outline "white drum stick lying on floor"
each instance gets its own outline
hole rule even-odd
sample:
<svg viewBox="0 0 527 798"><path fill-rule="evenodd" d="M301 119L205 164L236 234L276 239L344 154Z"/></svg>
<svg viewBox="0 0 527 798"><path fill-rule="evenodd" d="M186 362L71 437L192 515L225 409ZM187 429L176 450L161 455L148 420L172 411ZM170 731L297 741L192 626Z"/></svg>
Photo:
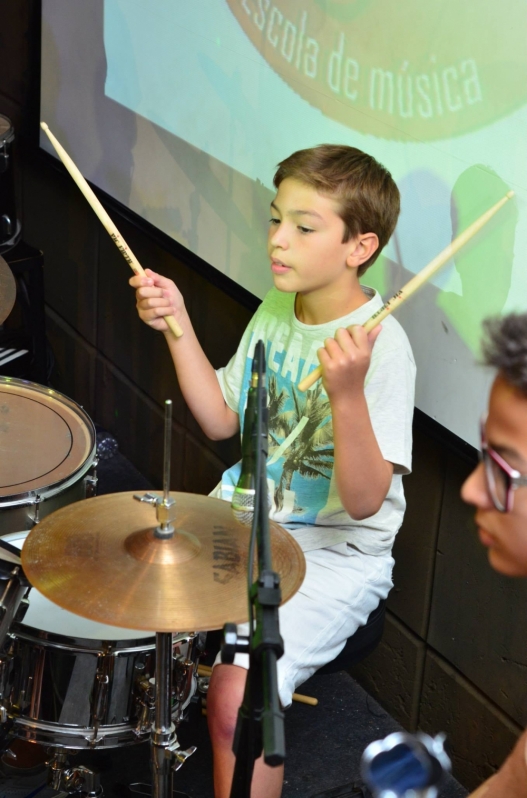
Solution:
<svg viewBox="0 0 527 798"><path fill-rule="evenodd" d="M46 122L41 122L41 127L46 134L64 165L94 211L127 262L135 274L144 275L144 270L126 243L124 239L97 197L76 165L50 130ZM164 317L169 328L176 337L181 337L184 333L174 317L172 315Z"/></svg>
<svg viewBox="0 0 527 798"><path fill-rule="evenodd" d="M363 326L368 333L387 316L396 309L419 289L435 273L479 231L506 202L514 196L514 191L509 191L503 198L483 214L458 236L440 253L402 288L393 295ZM322 375L321 367L317 367L299 383L298 389L303 392L310 388Z"/></svg>

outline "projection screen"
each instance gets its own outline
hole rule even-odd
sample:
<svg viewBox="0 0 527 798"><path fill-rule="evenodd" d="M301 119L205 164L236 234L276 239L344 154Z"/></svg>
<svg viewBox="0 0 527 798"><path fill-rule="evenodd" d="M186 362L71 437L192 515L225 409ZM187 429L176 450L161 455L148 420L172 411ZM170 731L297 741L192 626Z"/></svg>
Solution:
<svg viewBox="0 0 527 798"><path fill-rule="evenodd" d="M484 406L490 376L477 363L482 318L527 307L527 150L527 50L524 39L527 22L527 5L521 0L444 0L436 4L412 0L195 0L43 0L41 115L89 180L255 295L262 298L272 283L265 243L275 164L295 150L325 142L348 143L372 154L390 169L402 193L402 211L396 232L381 258L362 280L388 298L478 216L512 188L516 197L397 315L411 339L418 368L416 406L476 447L477 418ZM52 152L43 133L40 146Z"/></svg>

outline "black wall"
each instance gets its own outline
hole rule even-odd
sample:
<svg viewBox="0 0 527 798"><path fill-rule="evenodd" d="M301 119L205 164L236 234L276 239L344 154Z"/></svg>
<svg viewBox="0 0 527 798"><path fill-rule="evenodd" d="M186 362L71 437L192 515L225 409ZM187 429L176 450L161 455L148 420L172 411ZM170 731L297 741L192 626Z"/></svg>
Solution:
<svg viewBox="0 0 527 798"><path fill-rule="evenodd" d="M394 549L396 564L385 637L377 650L354 674L406 728L447 732L456 776L470 789L502 762L527 718L526 583L501 578L491 571L476 536L471 511L459 499L460 486L474 464L474 452L419 413L415 422L414 473L404 481L409 507ZM216 484L223 469L239 456L238 440L211 443L202 434L183 404L163 338L138 321L132 292L127 283L130 271L69 176L35 147L38 116L39 3L8 0L3 5L1 29L0 111L12 120L16 128L17 194L25 241L44 251L48 336L56 361L52 384L83 405L94 420L116 435L121 450L154 484L161 485L163 401L171 397L174 402L172 489L206 493ZM174 279L182 290L199 337L214 366L223 365L232 354L256 304L242 292L218 279L192 256L109 205L110 213L144 268L151 267Z"/></svg>

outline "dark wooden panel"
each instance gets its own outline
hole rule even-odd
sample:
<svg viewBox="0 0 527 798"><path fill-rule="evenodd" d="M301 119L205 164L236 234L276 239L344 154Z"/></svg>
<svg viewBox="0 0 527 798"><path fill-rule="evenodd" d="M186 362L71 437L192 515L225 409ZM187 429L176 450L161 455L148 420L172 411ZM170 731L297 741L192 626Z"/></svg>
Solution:
<svg viewBox="0 0 527 798"><path fill-rule="evenodd" d="M120 450L150 482L161 491L163 484L164 415L162 410L107 361L98 358L96 372L96 399L95 420L116 437ZM171 490L182 490L183 461L181 455L183 448L184 434L182 428L174 422L172 436L171 467Z"/></svg>
<svg viewBox="0 0 527 798"><path fill-rule="evenodd" d="M189 411L185 409L172 362L163 336L151 330L138 319L132 290L126 285L131 272L110 238L103 235L100 241L99 313L98 344L102 353L155 401L161 404L165 398L173 398L175 417L184 422L188 429L224 462L232 463L239 459L240 446L238 435L229 441L212 442L205 437ZM159 247L144 234L122 219L116 219L121 232L144 268L151 268L174 280L183 294L199 339L207 355L215 367L226 364L236 349L252 313Z"/></svg>
<svg viewBox="0 0 527 798"><path fill-rule="evenodd" d="M188 433L185 438L183 490L193 493L208 494L217 485L226 466L210 449Z"/></svg>
<svg viewBox="0 0 527 798"><path fill-rule="evenodd" d="M422 730L434 735L441 731L447 733L447 747L453 763L453 775L466 787L471 790L487 778L501 765L513 746L520 731L506 716L492 705L487 698L440 658L429 652L426 659L419 724Z"/></svg>
<svg viewBox="0 0 527 798"><path fill-rule="evenodd" d="M192 276L191 292L190 297L186 301L195 331L200 342L212 365L216 368L224 366L235 353L244 331L254 313L241 305L203 277L194 272Z"/></svg>
<svg viewBox="0 0 527 798"><path fill-rule="evenodd" d="M403 524L396 538L393 551L395 562L393 576L394 586L388 600L389 609L422 638L426 637L432 591L434 564L444 481L445 454L440 445L418 429L414 429L413 470L409 476L404 478L404 488L407 501L407 507Z"/></svg>
<svg viewBox="0 0 527 798"><path fill-rule="evenodd" d="M198 338L206 354L215 369L226 365L235 353L246 327L252 316L252 312L227 295L220 289L195 272L192 274L190 301L187 305ZM186 426L195 438L199 440L224 463L231 465L240 459L240 438L239 434L225 441L210 441L204 434L187 409Z"/></svg>
<svg viewBox="0 0 527 798"><path fill-rule="evenodd" d="M450 455L448 460L446 484L441 517L428 642L484 693L516 721L524 726L527 722L527 613L527 581L503 577L492 570L487 561L486 551L479 542L473 520L474 509L462 503L459 493L463 481L470 472L470 466Z"/></svg>
<svg viewBox="0 0 527 798"><path fill-rule="evenodd" d="M98 347L102 354L153 400L161 406L166 399L172 399L174 418L183 424L186 410L166 341L162 334L151 329L139 319L135 305L135 293L127 283L133 273L109 236L103 231L101 235L99 253ZM190 295L190 270L134 226L113 214L119 230L143 267L152 269L175 281L185 297Z"/></svg>
<svg viewBox="0 0 527 798"><path fill-rule="evenodd" d="M206 437L188 409L187 410L185 420L185 425L191 436L205 448L214 456L228 467L240 460L241 454L240 436L239 433L231 438L221 441L212 441Z"/></svg>
<svg viewBox="0 0 527 798"><path fill-rule="evenodd" d="M44 271L46 303L91 344L96 346L96 288L97 272L96 268L97 246L100 224L76 185L69 176L63 175L44 162L36 160L25 164L23 174L23 232L25 241L44 252Z"/></svg>
<svg viewBox="0 0 527 798"><path fill-rule="evenodd" d="M87 413L93 417L95 410L95 374L96 350L92 347L68 325L52 310L48 308L46 317L47 331L47 336L55 361L51 377L51 386L65 394L84 407Z"/></svg>
<svg viewBox="0 0 527 798"><path fill-rule="evenodd" d="M403 726L408 730L415 730L418 716L419 690L423 669L425 649L425 644L401 624L391 614L387 613L384 633L381 642L371 655L351 670L352 676Z"/></svg>
<svg viewBox="0 0 527 798"><path fill-rule="evenodd" d="M8 97L19 105L23 105L28 89L28 68L30 61L30 41L27 34L34 11L34 3L29 0L22 2L15 0L4 0L1 9L0 40L0 50L2 54L2 68L0 72L0 93Z"/></svg>

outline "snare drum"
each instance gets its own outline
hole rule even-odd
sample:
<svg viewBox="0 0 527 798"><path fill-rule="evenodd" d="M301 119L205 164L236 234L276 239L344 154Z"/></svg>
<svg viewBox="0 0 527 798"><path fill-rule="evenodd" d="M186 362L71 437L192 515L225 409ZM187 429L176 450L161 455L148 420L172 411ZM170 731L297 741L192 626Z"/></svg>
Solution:
<svg viewBox="0 0 527 798"><path fill-rule="evenodd" d="M73 614L46 599L37 589L30 588L29 605L22 622L12 623L0 665L0 706L14 723L11 733L16 737L49 746L79 749L83 748L116 747L142 742L149 736L154 716L155 638L144 632L104 625ZM173 676L172 719L177 725L195 691L199 635L187 633L173 636ZM9 541L21 548L28 533L10 536Z"/></svg>
<svg viewBox="0 0 527 798"><path fill-rule="evenodd" d="M81 407L65 396L47 387L17 379L0 376L0 536L16 532L27 531L44 516L63 506L83 499L95 491L96 439L93 423Z"/></svg>
<svg viewBox="0 0 527 798"><path fill-rule="evenodd" d="M15 200L13 158L11 151L15 136L13 127L10 120L6 116L0 115L0 253L6 251L15 245L20 238L21 226L17 219Z"/></svg>

